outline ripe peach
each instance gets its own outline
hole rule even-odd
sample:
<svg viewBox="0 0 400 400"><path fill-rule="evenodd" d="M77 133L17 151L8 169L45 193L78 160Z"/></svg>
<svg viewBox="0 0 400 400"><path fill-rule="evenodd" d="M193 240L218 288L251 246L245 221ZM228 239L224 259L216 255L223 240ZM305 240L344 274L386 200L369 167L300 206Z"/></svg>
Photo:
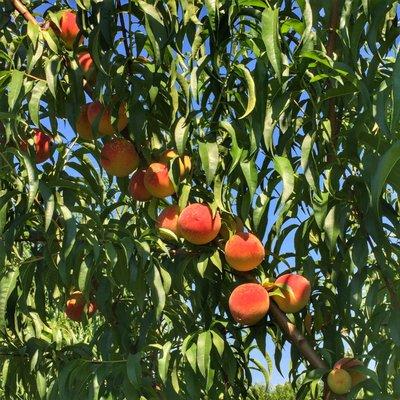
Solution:
<svg viewBox="0 0 400 400"><path fill-rule="evenodd" d="M36 163L41 163L45 161L49 158L51 154L52 138L45 133L35 128L34 133L33 141L34 139L35 159ZM23 151L26 152L28 151L28 143L26 140L22 140L18 147Z"/></svg>
<svg viewBox="0 0 400 400"><path fill-rule="evenodd" d="M359 383L365 380L366 376L362 373L356 370L354 370L354 367L362 366L363 364L362 362L356 359L352 358L342 358L334 364L334 369L344 369L350 374L352 382L352 387L356 386Z"/></svg>
<svg viewBox="0 0 400 400"><path fill-rule="evenodd" d="M294 313L300 311L309 302L311 291L311 287L310 283L307 279L300 275L294 274L284 274L276 279L275 284L280 287L285 297L275 296L274 300L282 311L286 313Z"/></svg>
<svg viewBox="0 0 400 400"><path fill-rule="evenodd" d="M199 203L194 203L186 207L181 213L178 220L178 228L180 233L188 242L200 245L205 244L215 239L218 234L221 227L221 219L218 211L213 219L211 208L208 205Z"/></svg>
<svg viewBox="0 0 400 400"><path fill-rule="evenodd" d="M164 164L169 165L170 161L177 157L179 157L179 162L180 178L182 179L186 174L190 172L191 168L191 160L189 156L185 155L181 157L173 150L166 150L162 155L160 161L160 162Z"/></svg>
<svg viewBox="0 0 400 400"><path fill-rule="evenodd" d="M143 170L139 170L134 173L131 178L129 183L128 190L130 194L133 198L134 199L138 201L147 201L151 199L152 197L151 193L149 193L144 184L144 176L146 171L144 168Z"/></svg>
<svg viewBox="0 0 400 400"><path fill-rule="evenodd" d="M61 38L64 42L66 48L71 49L73 48L73 45L78 35L80 35L79 43L82 43L83 37L81 34L80 29L77 23L76 18L76 13L71 10L66 10L62 12L59 22L60 28L55 27L55 31Z"/></svg>
<svg viewBox="0 0 400 400"><path fill-rule="evenodd" d="M100 160L102 167L106 170L109 175L120 177L127 176L137 168L139 163L139 157L133 144L128 140L121 138L113 139L105 143L100 155Z"/></svg>
<svg viewBox="0 0 400 400"><path fill-rule="evenodd" d="M94 136L91 125L89 122L87 115L88 105L86 104L81 107L80 112L76 121L76 130L81 139L82 139L86 141L93 140Z"/></svg>
<svg viewBox="0 0 400 400"><path fill-rule="evenodd" d="M351 389L352 382L351 377L349 373L343 369L334 369L328 374L327 381L328 385L331 391L336 394L341 395L348 393Z"/></svg>
<svg viewBox="0 0 400 400"><path fill-rule="evenodd" d="M88 119L93 129L98 123L98 130L99 134L104 135L112 135L116 130L121 131L127 126L128 121L126 113L125 105L121 104L119 108L118 113L117 127L115 129L111 122L111 113L110 109L99 102L95 100L95 102L89 104L87 112Z"/></svg>
<svg viewBox="0 0 400 400"><path fill-rule="evenodd" d="M146 172L144 178L144 184L147 190L155 197L160 198L164 198L169 196L176 192L171 181L168 174L168 169L167 165L160 163L151 163Z"/></svg>
<svg viewBox="0 0 400 400"><path fill-rule="evenodd" d="M70 296L66 304L66 308L65 312L68 318L74 321L81 321L85 306L85 300L83 294L79 291L74 291ZM97 308L95 303L90 301L87 306L87 314L88 318L92 316L95 312Z"/></svg>
<svg viewBox="0 0 400 400"><path fill-rule="evenodd" d="M178 205L172 205L167 207L161 212L156 221L156 227L158 228L162 228L167 229L171 231L177 236L179 236L178 225L178 221L180 210Z"/></svg>
<svg viewBox="0 0 400 400"><path fill-rule="evenodd" d="M241 232L232 236L227 242L225 246L225 258L229 265L234 269L240 271L249 271L259 266L265 257L265 251L263 246L259 239L254 235L250 233Z"/></svg>
<svg viewBox="0 0 400 400"><path fill-rule="evenodd" d="M89 52L88 51L84 51L79 53L77 57L78 61L78 63L83 73L87 80L93 80L95 73L95 67L94 62Z"/></svg>
<svg viewBox="0 0 400 400"><path fill-rule="evenodd" d="M236 287L232 292L229 299L229 309L235 321L244 325L253 325L260 321L268 313L270 301L268 292L263 286L257 283L245 283Z"/></svg>

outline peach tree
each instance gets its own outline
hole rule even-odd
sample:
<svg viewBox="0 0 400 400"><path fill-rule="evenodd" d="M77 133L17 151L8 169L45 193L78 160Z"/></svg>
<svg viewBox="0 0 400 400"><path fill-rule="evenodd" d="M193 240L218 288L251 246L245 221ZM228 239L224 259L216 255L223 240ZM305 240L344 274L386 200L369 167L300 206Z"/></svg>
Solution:
<svg viewBox="0 0 400 400"><path fill-rule="evenodd" d="M205 0L164 1L138 0L55 2L5 0L0 5L0 393L4 399L257 399L250 389L253 371L260 371L268 383L273 370L281 371L282 349L290 349L291 361L289 376L298 399L396 399L400 398L400 301L399 242L400 76L398 2L390 0Z"/></svg>

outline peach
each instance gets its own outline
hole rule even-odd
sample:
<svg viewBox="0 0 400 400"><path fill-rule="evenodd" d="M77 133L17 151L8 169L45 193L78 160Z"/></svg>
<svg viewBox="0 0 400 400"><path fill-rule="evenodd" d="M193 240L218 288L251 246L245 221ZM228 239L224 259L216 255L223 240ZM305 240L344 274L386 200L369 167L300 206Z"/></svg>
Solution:
<svg viewBox="0 0 400 400"><path fill-rule="evenodd" d="M76 130L81 139L82 139L86 141L92 140L94 139L94 135L93 133L91 124L90 124L88 119L87 114L88 105L86 104L81 107L80 112L76 121Z"/></svg>
<svg viewBox="0 0 400 400"><path fill-rule="evenodd" d="M230 312L235 321L244 325L253 325L259 322L268 313L270 302L268 293L263 286L257 283L245 283L236 287L232 292L229 299L229 306Z"/></svg>
<svg viewBox="0 0 400 400"><path fill-rule="evenodd" d="M77 57L78 63L83 73L87 80L93 80L95 75L95 67L94 62L89 52L88 51L84 51L79 53Z"/></svg>
<svg viewBox="0 0 400 400"><path fill-rule="evenodd" d="M49 158L51 154L52 138L45 133L35 128L33 137L35 153L35 160L37 164L41 163L45 161ZM26 152L28 151L28 143L26 140L22 140L18 147L23 151Z"/></svg>
<svg viewBox="0 0 400 400"><path fill-rule="evenodd" d="M156 226L158 229L161 228L167 229L171 231L177 236L179 236L178 223L178 221L180 210L178 205L172 205L167 207L161 212L156 221Z"/></svg>
<svg viewBox="0 0 400 400"><path fill-rule="evenodd" d="M121 138L113 139L105 143L100 155L100 161L102 166L106 171L110 175L121 177L127 176L137 168L139 164L139 157L133 144L128 140Z"/></svg>
<svg viewBox="0 0 400 400"><path fill-rule="evenodd" d="M334 364L334 369L344 369L350 374L352 382L352 387L356 386L359 383L365 380L366 376L362 373L356 370L353 369L356 367L361 366L364 364L362 362L357 359L351 358L347 358L347 357L341 359Z"/></svg>
<svg viewBox="0 0 400 400"><path fill-rule="evenodd" d="M181 213L178 220L178 228L181 236L183 236L188 242L199 245L205 244L215 239L219 232L221 227L221 219L218 211L213 218L212 211L208 205L199 203L193 203L186 207Z"/></svg>
<svg viewBox="0 0 400 400"><path fill-rule="evenodd" d="M147 201L151 199L152 197L151 193L147 190L144 184L144 176L146 171L147 170L143 169L135 172L130 179L128 190L133 199L139 201Z"/></svg>
<svg viewBox="0 0 400 400"><path fill-rule="evenodd" d="M55 31L65 43L65 48L72 49L75 41L78 35L80 35L79 43L82 43L83 39L81 32L76 20L76 13L71 10L66 10L61 13L61 17L59 21L59 28L55 27Z"/></svg>
<svg viewBox="0 0 400 400"><path fill-rule="evenodd" d="M274 300L282 311L286 313L294 313L300 311L309 302L311 291L311 287L310 283L307 279L300 275L294 274L284 274L276 279L275 286L280 287L283 293L284 297L274 296Z"/></svg>
<svg viewBox="0 0 400 400"><path fill-rule="evenodd" d="M74 291L70 296L66 304L66 308L65 312L68 318L74 321L81 321L83 314L85 306L85 300L83 294L79 291ZM95 312L97 308L95 303L90 301L87 305L87 310L86 310L88 318L92 316Z"/></svg>
<svg viewBox="0 0 400 400"><path fill-rule="evenodd" d="M160 162L164 164L169 165L170 161L176 158L177 157L179 157L179 162L180 178L182 179L186 174L190 172L191 168L191 160L189 156L185 155L181 157L173 150L166 150L162 155L160 161Z"/></svg>
<svg viewBox="0 0 400 400"><path fill-rule="evenodd" d="M148 168L144 176L144 184L147 190L155 197L160 198L164 198L169 196L176 192L175 191L174 187L169 177L168 172L169 172L167 164L157 163L152 163Z"/></svg>
<svg viewBox="0 0 400 400"><path fill-rule="evenodd" d="M334 369L328 374L327 381L328 385L331 391L336 394L341 395L348 393L351 389L352 382L351 377L349 373L343 369Z"/></svg>
<svg viewBox="0 0 400 400"><path fill-rule="evenodd" d="M250 233L241 232L232 236L227 242L225 246L225 258L229 265L234 269L240 271L249 271L259 266L265 257L265 251L263 246L259 239L254 234Z"/></svg>
<svg viewBox="0 0 400 400"><path fill-rule="evenodd" d="M111 122L111 113L110 109L99 102L95 100L95 102L89 104L88 106L87 113L88 119L93 128L97 126L99 134L104 135L112 135L116 130L119 132L123 130L127 125L128 121L126 113L125 105L122 103L119 108L118 113L118 117L116 129Z"/></svg>

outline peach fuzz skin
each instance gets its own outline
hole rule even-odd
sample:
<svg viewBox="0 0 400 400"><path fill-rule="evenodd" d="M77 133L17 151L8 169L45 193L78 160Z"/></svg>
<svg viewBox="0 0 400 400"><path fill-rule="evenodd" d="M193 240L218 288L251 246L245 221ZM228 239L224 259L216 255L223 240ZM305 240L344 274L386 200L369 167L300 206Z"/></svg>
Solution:
<svg viewBox="0 0 400 400"><path fill-rule="evenodd" d="M286 297L274 296L274 300L282 311L286 313L294 313L300 311L309 302L311 291L311 287L310 283L307 279L300 275L294 274L286 274L281 276L276 279L275 284L279 284L282 285L281 290Z"/></svg>
<svg viewBox="0 0 400 400"><path fill-rule="evenodd" d="M62 13L59 22L60 29L56 28L55 31L65 43L65 48L72 49L77 36L80 34L80 30L76 20L77 18L75 12L67 10ZM84 37L81 36L78 43L82 43Z"/></svg>
<svg viewBox="0 0 400 400"><path fill-rule="evenodd" d="M168 174L169 170L167 164L157 163L151 163L146 172L144 178L144 184L147 190L155 197L160 198L164 198L169 196L176 192L171 181Z"/></svg>
<svg viewBox="0 0 400 400"><path fill-rule="evenodd" d="M259 239L254 234L241 232L232 236L227 242L225 246L225 258L229 265L234 269L240 271L249 271L259 266L265 257L265 251L263 246Z"/></svg>
<svg viewBox="0 0 400 400"><path fill-rule="evenodd" d="M366 378L366 376L362 373L356 370L353 370L354 367L362 366L363 364L362 362L357 359L351 358L342 358L334 364L334 369L343 369L347 371L350 375L352 380L352 388L361 382L363 382Z"/></svg>
<svg viewBox="0 0 400 400"><path fill-rule="evenodd" d="M33 136L35 155L35 163L39 164L45 161L49 158L51 154L52 139L49 135L37 129L34 132L34 138ZM28 143L26 140L22 140L18 147L23 151L26 152L28 151Z"/></svg>
<svg viewBox="0 0 400 400"><path fill-rule="evenodd" d="M66 308L65 312L68 318L72 320L77 322L82 321L82 318L85 306L85 300L83 294L79 291L74 291L70 296L66 304ZM96 310L96 305L94 302L90 302L87 306L87 314L88 318L92 316Z"/></svg>
<svg viewBox="0 0 400 400"><path fill-rule="evenodd" d="M231 293L229 300L229 307L231 314L235 321L243 325L254 325L264 318L269 309L270 302L267 290L261 285L257 283L247 283L237 286Z"/></svg>
<svg viewBox="0 0 400 400"><path fill-rule="evenodd" d="M333 369L328 375L327 380L328 386L332 392L339 395L343 395L349 392L352 386L351 377L349 373L342 369Z"/></svg>
<svg viewBox="0 0 400 400"><path fill-rule="evenodd" d="M93 60L89 52L85 51L79 53L77 57L78 63L81 69L85 76L88 80L94 78L95 70L95 68Z"/></svg>
<svg viewBox="0 0 400 400"><path fill-rule="evenodd" d="M178 221L180 210L178 205L173 205L166 207L160 214L157 219L156 223L156 227L158 228L162 228L167 229L171 231L177 236L179 236L178 225Z"/></svg>
<svg viewBox="0 0 400 400"><path fill-rule="evenodd" d="M183 209L178 220L178 228L181 236L189 242L193 244L201 245L210 242L215 239L219 232L221 227L221 219L218 211L213 219L211 208L207 204L194 203Z"/></svg>
<svg viewBox="0 0 400 400"><path fill-rule="evenodd" d="M151 193L147 190L144 184L144 176L146 171L147 170L143 169L137 171L131 176L128 188L128 190L133 199L137 201L147 201L151 199L152 197Z"/></svg>
<svg viewBox="0 0 400 400"><path fill-rule="evenodd" d="M128 121L126 113L125 105L121 104L118 111L118 117L116 129L111 122L111 113L110 109L106 107L98 101L93 102L88 105L87 114L89 122L92 126L92 129L95 130L96 124L98 120L98 133L101 135L112 135L116 131L121 132L127 125Z"/></svg>
<svg viewBox="0 0 400 400"><path fill-rule="evenodd" d="M87 114L88 105L86 104L82 106L81 107L80 112L76 121L76 129L77 133L82 140L89 141L94 139L94 135L92 129L92 127L88 119Z"/></svg>
<svg viewBox="0 0 400 400"><path fill-rule="evenodd" d="M109 175L120 177L127 176L137 168L139 163L139 157L133 144L125 139L120 138L118 139L113 139L105 143L100 155L100 161L102 166Z"/></svg>

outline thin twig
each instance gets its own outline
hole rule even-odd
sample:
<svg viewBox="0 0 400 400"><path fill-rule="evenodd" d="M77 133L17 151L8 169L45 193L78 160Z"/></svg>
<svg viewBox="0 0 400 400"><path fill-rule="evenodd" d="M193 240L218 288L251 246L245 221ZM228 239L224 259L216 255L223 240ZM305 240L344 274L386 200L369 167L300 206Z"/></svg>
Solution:
<svg viewBox="0 0 400 400"><path fill-rule="evenodd" d="M132 57L129 45L128 43L127 32L125 25L124 17L122 11L119 14L120 23L122 28L123 41L125 49L127 60L127 64L128 72L131 73L131 67ZM120 10L121 8L121 4L120 0L116 0L117 6Z"/></svg>

